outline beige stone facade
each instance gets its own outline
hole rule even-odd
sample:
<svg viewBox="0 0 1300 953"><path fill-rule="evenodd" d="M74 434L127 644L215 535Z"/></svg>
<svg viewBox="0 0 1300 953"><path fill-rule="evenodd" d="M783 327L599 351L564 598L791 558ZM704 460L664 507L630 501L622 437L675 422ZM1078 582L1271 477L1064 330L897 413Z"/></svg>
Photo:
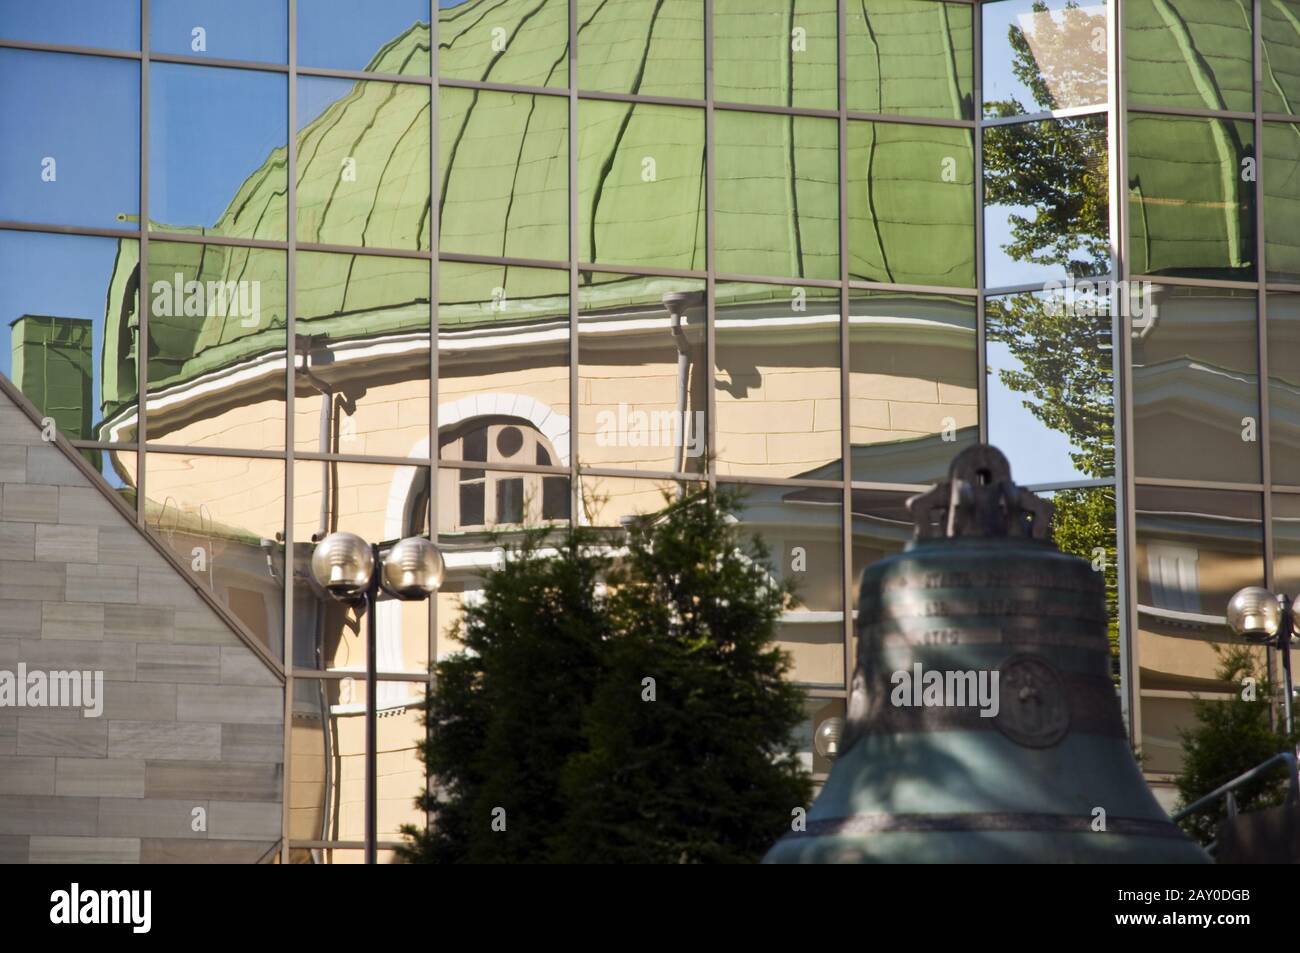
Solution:
<svg viewBox="0 0 1300 953"><path fill-rule="evenodd" d="M0 670L38 672L78 671L103 674L102 713L96 718L70 707L0 707L0 853L6 862L253 862L273 855L282 835L284 687L276 665L248 644L81 467L64 444L48 442L5 384L0 387Z"/></svg>

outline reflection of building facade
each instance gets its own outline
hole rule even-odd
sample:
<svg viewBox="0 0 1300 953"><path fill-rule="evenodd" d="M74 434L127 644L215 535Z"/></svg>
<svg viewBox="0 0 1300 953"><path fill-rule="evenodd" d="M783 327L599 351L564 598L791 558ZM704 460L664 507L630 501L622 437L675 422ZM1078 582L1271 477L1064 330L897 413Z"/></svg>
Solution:
<svg viewBox="0 0 1300 953"><path fill-rule="evenodd" d="M1222 605L1238 585L1295 578L1289 467L1300 441L1290 365L1295 145L1289 96L1300 95L1287 2L1252 36L1249 0L1122 0L1093 4L879 0L867 4L709 1L579 3L571 52L567 2L440 3L433 45L424 1L368 51L299 10L295 62L208 66L197 56L154 65L144 78L156 106L142 137L156 146L143 234L128 196L116 227L79 220L88 236L38 234L47 217L0 213L0 253L21 257L32 289L5 309L12 379L96 465L246 637L285 661L289 685L287 859L356 860L362 836L365 709L380 710L380 840L395 843L425 780L415 750L428 662L456 650L455 622L512 530L542 522L617 526L693 477L740 484L748 493L743 523L773 546L773 572L799 581L780 636L809 695L808 764L815 726L841 709L850 677L853 581L864 566L907 542L906 498L943 474L959 447L981 435L1005 449L1019 481L1054 496L1071 545L1092 560L1101 550L1116 599L1116 669L1130 722L1158 784L1178 770L1177 736L1195 692L1222 692L1210 644L1226 641ZM364 698L363 620L318 598L305 572L314 539L339 528L386 541L433 526L448 557L448 582L432 606L382 602L378 616L379 698ZM249 132L239 167L212 174L163 155L194 94L235 97L234 72L266 93L246 100L250 127L279 129L268 145ZM73 258L72 242L98 257L80 306L45 304L38 285ZM220 211L183 218L170 180ZM1112 308L1107 276L1152 284ZM1258 91L1248 69L1257 48L1271 54ZM1087 275L1095 289L1055 290Z"/></svg>

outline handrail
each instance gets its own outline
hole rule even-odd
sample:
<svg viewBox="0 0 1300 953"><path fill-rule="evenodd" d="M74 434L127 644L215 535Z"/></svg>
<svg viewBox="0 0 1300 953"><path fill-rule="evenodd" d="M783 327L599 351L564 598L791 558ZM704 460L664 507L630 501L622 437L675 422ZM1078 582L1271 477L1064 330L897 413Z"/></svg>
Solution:
<svg viewBox="0 0 1300 953"><path fill-rule="evenodd" d="M1290 787L1287 800L1291 802L1300 801L1300 776L1297 769L1297 759L1294 752L1280 752L1234 779L1213 790L1171 816L1172 821L1177 822L1209 806L1225 795L1230 796L1235 789L1257 778L1278 763L1288 764Z"/></svg>

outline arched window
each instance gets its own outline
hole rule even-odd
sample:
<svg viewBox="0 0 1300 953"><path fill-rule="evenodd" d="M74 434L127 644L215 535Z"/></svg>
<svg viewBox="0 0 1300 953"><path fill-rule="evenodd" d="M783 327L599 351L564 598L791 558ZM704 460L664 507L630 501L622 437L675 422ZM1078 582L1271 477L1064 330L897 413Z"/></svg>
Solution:
<svg viewBox="0 0 1300 953"><path fill-rule="evenodd" d="M440 470L440 504L443 527L454 530L469 530L531 524L568 519L570 515L569 479L564 476L474 468ZM442 459L510 466L526 465L555 466L558 457L550 443L530 422L508 417L478 417L442 433L440 441Z"/></svg>

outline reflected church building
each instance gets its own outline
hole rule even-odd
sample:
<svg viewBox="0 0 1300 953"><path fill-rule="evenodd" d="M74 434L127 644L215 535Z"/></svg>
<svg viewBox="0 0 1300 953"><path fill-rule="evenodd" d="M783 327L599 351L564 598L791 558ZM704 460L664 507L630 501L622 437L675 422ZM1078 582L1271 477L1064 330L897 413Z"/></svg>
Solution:
<svg viewBox="0 0 1300 953"><path fill-rule="evenodd" d="M0 369L71 442L245 639L282 663L286 704L283 862L359 862L365 842L365 712L377 710L379 849L390 857L427 781L417 751L430 662L458 651L457 621L513 537L532 526L617 528L703 479L743 490L742 527L770 544L773 576L798 583L778 636L807 695L804 755L818 782L829 772L813 732L842 713L852 677L855 580L867 565L906 546L913 528L905 501L941 478L961 448L984 439L1007 453L1016 481L1055 501L1058 540L1107 576L1115 682L1149 782L1169 807L1194 697L1227 697L1214 648L1230 643L1223 608L1241 585L1300 586L1300 382L1293 381L1299 294L1300 2L1263 3L1256 33L1251 0L866 0L577 0L522 0L231 3L151 0L144 58L137 33L91 21L88 37L37 14L0 14L0 126L23 140L66 142L65 177L78 150L115 156L94 188L68 196L21 177L0 204ZM343 529L375 542L433 532L447 560L447 581L432 603L379 602L377 697L365 695L366 620L322 595L308 571L314 541ZM14 84L48 82L89 96L80 131L19 103Z"/></svg>

